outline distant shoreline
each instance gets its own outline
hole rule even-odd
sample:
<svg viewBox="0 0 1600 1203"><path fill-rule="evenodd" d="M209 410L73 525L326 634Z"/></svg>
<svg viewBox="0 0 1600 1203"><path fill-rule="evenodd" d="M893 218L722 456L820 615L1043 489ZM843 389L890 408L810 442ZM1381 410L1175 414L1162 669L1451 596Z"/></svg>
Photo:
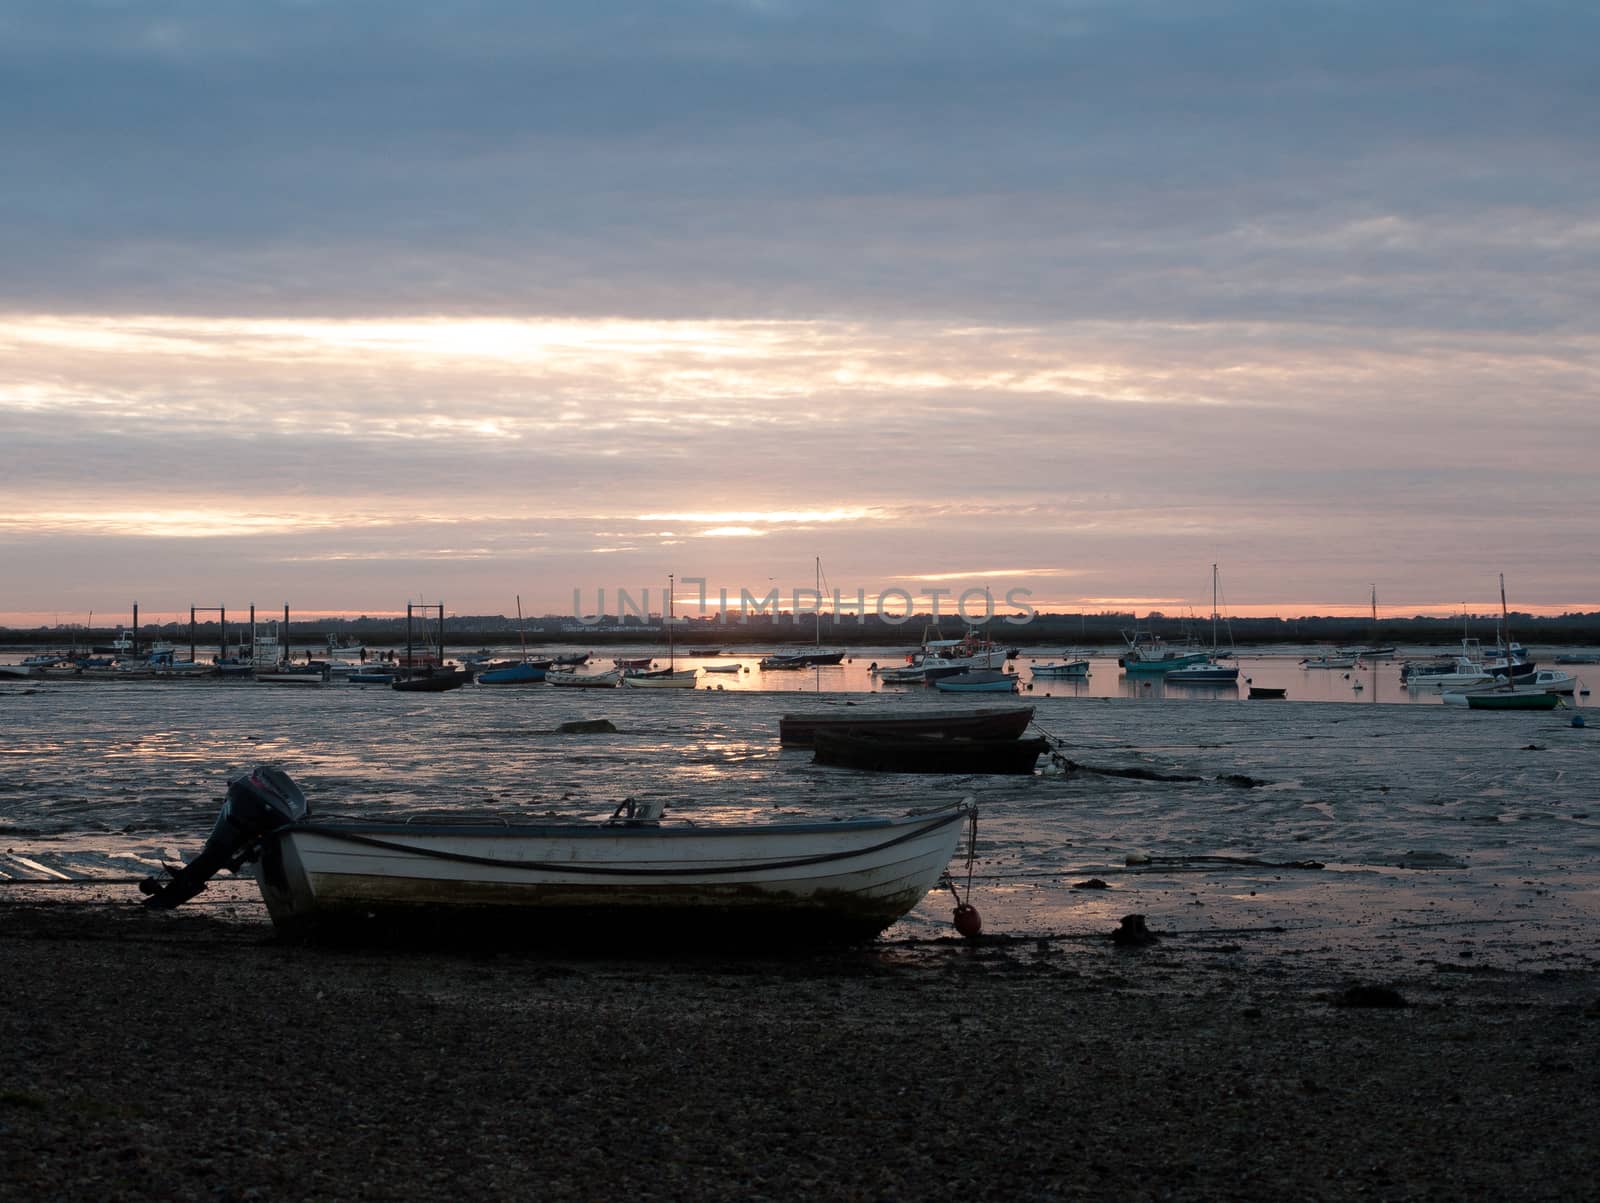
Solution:
<svg viewBox="0 0 1600 1203"><path fill-rule="evenodd" d="M1370 620L1320 617L1227 620L1222 644L1244 647L1459 647L1464 636L1492 646L1500 637L1498 618L1477 617L1464 624L1459 616L1450 619L1416 618L1383 621L1375 630ZM958 637L969 628L948 619L937 625L924 615L897 624L880 620L823 622L820 633L808 615L746 620L680 622L673 635L677 647L688 656L698 649L732 647L746 649L817 643L839 647L916 647L928 632L937 637ZM1138 629L1175 644L1193 638L1209 643L1209 621L1172 617L1134 619L1132 615L1037 615L1025 624L998 619L977 630L1001 646L1060 646L1102 651L1126 646L1125 633ZM459 649L488 644L558 646L668 645L667 632L659 622L579 626L572 618L519 625L514 618L491 616L447 616L444 635L448 647ZM403 619L290 619L287 641L298 648L326 646L330 638L346 644L403 647L407 641ZM1600 611L1543 618L1513 613L1510 617L1511 638L1527 646L1600 647ZM0 628L0 648L56 650L110 643L126 626ZM161 639L185 646L192 638L189 623L139 624L140 643ZM224 630L216 621L195 623L192 635L197 646L218 647ZM242 617L227 623L228 642L235 645L247 634L248 622ZM424 642L414 627L413 642ZM269 614L258 622L277 621Z"/></svg>

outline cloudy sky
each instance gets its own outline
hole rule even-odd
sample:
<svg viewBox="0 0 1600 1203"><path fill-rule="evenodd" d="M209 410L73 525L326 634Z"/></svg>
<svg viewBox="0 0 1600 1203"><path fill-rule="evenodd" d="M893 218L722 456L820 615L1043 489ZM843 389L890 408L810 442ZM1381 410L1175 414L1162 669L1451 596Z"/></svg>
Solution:
<svg viewBox="0 0 1600 1203"><path fill-rule="evenodd" d="M441 599L453 614L563 611L679 578L705 578L710 595L812 585L818 557L829 585L872 600L885 590L1027 590L1039 609L1209 609L1213 562L1230 613L1359 613L1414 613L1497 608L1500 572L1515 610L1600 609L1594 534L1600 527L1600 72L1600 9L1581 3L1150 0L960 3L673 2L0 0L0 622L186 617L190 604L378 614Z"/></svg>

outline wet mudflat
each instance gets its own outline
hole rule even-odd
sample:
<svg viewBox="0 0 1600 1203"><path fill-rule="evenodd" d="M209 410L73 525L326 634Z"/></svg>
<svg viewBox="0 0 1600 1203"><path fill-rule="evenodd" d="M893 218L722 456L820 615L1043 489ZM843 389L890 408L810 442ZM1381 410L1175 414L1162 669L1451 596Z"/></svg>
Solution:
<svg viewBox="0 0 1600 1203"><path fill-rule="evenodd" d="M910 1199L1213 1198L1579 1199L1592 1188L1600 998L1593 969L1511 973L1453 964L1344 978L1251 956L1249 940L1169 935L1138 949L1095 937L977 942L889 940L873 948L799 957L613 959L421 952L398 955L278 943L247 904L212 897L199 910L161 916L103 903L8 904L0 930L0 1166L7 1197L63 1199Z"/></svg>
<svg viewBox="0 0 1600 1203"><path fill-rule="evenodd" d="M278 764L303 786L316 813L392 818L432 812L604 818L624 796L664 798L670 818L717 822L889 813L971 795L982 807L972 892L989 932L1025 936L1103 932L1134 911L1165 930L1241 932L1262 955L1372 963L1467 962L1510 970L1592 964L1600 918L1600 728L1571 726L1571 712L1496 714L1441 707L1335 704L1219 706L1035 697L1035 730L1052 738L1074 769L1025 777L957 777L867 773L815 765L808 751L778 747L777 718L793 710L951 706L941 697L732 693L468 689L418 698L360 686L296 691L249 685L128 687L5 689L0 757L0 890L70 899L96 882L135 901L134 880L196 850L209 830L229 777L260 763ZM921 937L948 931L950 896L935 894L890 934ZM607 717L616 732L560 732L564 722Z"/></svg>
<svg viewBox="0 0 1600 1203"><path fill-rule="evenodd" d="M849 695L454 693L415 699L380 691L38 689L0 697L0 873L0 1175L16 1197L221 1199L598 1198L1348 1198L1583 1198L1591 1182L1600 1025L1595 733L1556 715L1489 715L1423 706L1146 706L1113 700L1035 699L1037 724L1079 768L1027 778L884 776L814 766L809 753L777 748L777 716L792 709L848 707ZM603 817L626 795L666 796L671 814L703 821L897 812L946 797L977 796L983 809L971 887L987 933L976 945L951 938L949 893L935 894L875 946L823 955L653 958L315 947L277 941L250 881L222 880L182 911L158 916L138 906L135 877L199 848L230 775L263 761L290 771L323 813L393 815L442 810ZM1109 938L1124 914L1143 913L1156 942L1126 947ZM561 723L602 716L616 733L558 733ZM917 696L869 704L949 705Z"/></svg>

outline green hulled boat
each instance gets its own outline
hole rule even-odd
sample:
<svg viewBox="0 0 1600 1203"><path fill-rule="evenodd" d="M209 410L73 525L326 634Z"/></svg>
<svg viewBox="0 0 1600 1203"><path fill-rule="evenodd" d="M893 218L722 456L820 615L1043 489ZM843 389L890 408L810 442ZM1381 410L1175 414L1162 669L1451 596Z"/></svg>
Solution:
<svg viewBox="0 0 1600 1203"><path fill-rule="evenodd" d="M1490 710L1549 710L1563 704L1560 695L1547 693L1495 692L1468 694L1466 699L1468 708Z"/></svg>

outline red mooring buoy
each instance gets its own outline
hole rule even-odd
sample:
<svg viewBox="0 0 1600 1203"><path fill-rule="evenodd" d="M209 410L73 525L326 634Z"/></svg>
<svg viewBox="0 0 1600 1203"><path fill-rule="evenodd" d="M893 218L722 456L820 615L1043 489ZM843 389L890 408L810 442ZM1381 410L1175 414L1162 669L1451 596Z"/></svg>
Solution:
<svg viewBox="0 0 1600 1203"><path fill-rule="evenodd" d="M976 908L965 902L957 906L954 911L954 925L959 933L966 938L975 938L981 931L981 918Z"/></svg>

